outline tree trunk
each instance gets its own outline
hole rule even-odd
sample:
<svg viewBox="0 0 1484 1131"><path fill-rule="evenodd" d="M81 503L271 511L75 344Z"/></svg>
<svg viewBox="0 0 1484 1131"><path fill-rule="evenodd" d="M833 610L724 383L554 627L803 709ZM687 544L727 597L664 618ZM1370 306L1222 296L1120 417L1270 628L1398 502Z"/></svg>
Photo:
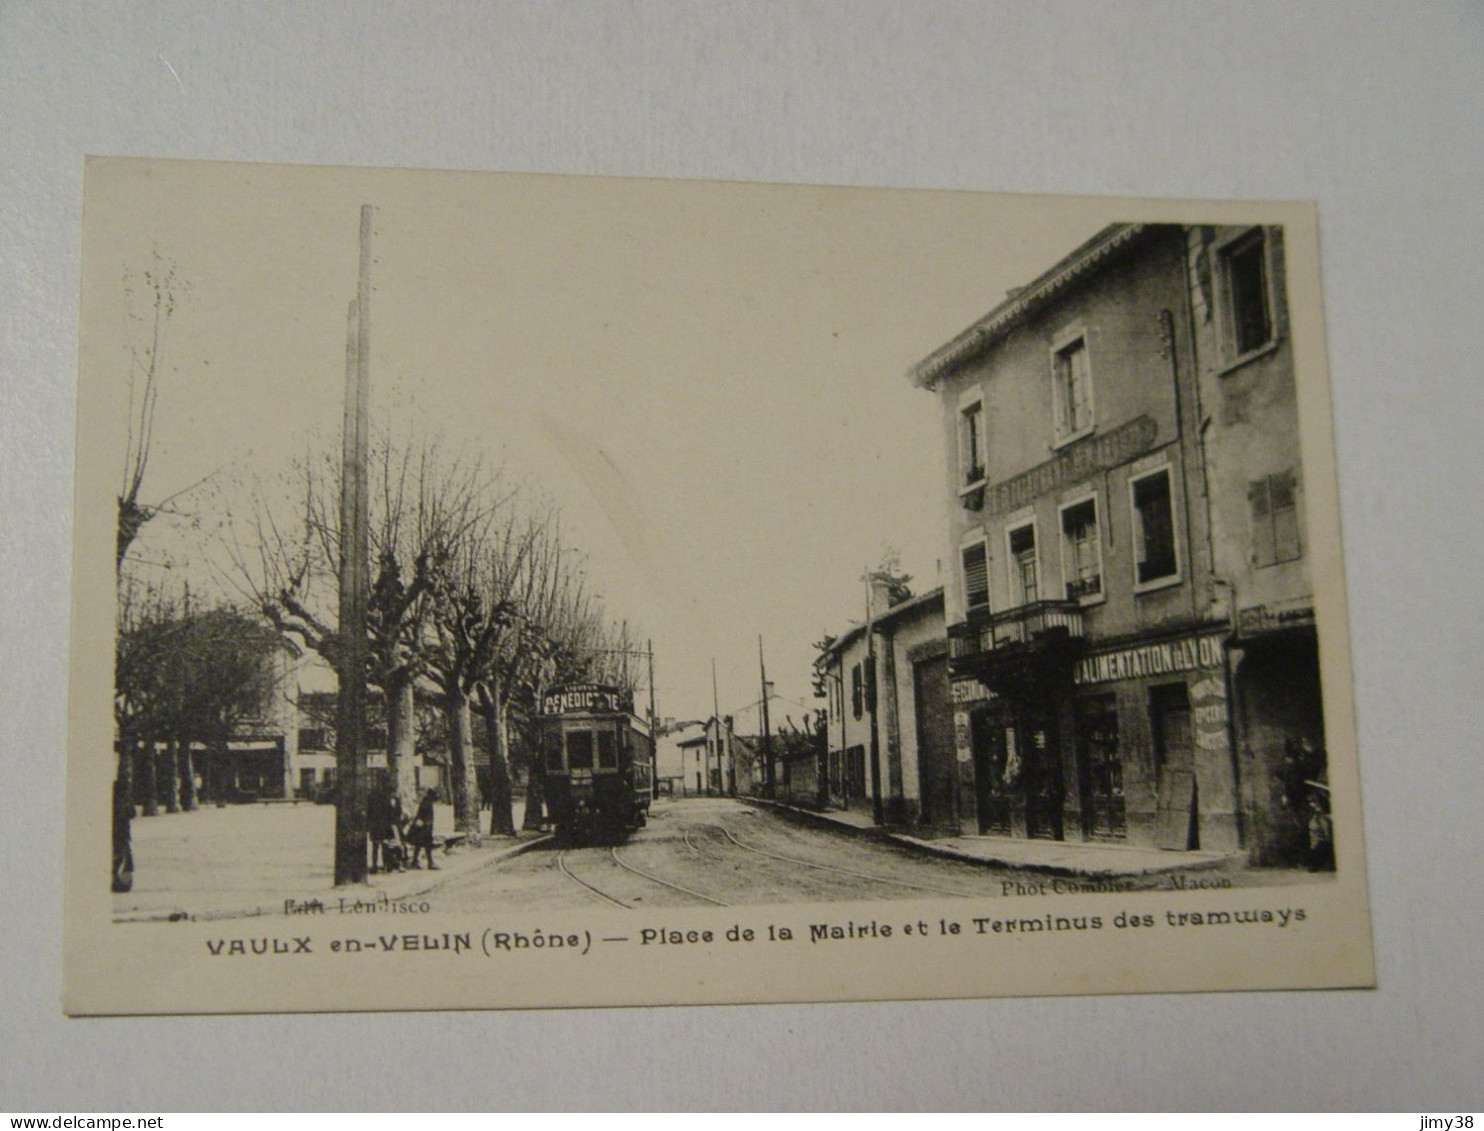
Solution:
<svg viewBox="0 0 1484 1131"><path fill-rule="evenodd" d="M161 764L159 768L158 786L165 813L178 813L180 808L178 758L178 750L181 744L178 739L167 742L161 755Z"/></svg>
<svg viewBox="0 0 1484 1131"><path fill-rule="evenodd" d="M225 806L228 787L229 749L226 734L220 734L208 755L209 800L217 807Z"/></svg>
<svg viewBox="0 0 1484 1131"><path fill-rule="evenodd" d="M524 817L522 825L523 831L540 832L544 823L544 780L546 755L542 743L542 729L537 715L533 713L526 733L534 739L527 743L528 756L526 796ZM538 711L544 700L546 685L544 680L537 681L534 711Z"/></svg>
<svg viewBox="0 0 1484 1131"><path fill-rule="evenodd" d="M131 844L131 823L134 813L133 800L133 773L134 739L126 734L121 734L116 776L113 787L112 806L112 853L111 890L116 893L126 893L132 889L134 869Z"/></svg>
<svg viewBox="0 0 1484 1131"><path fill-rule="evenodd" d="M158 758L155 740L151 739L141 744L139 765L140 775L139 785L142 791L141 816L154 816L158 814Z"/></svg>
<svg viewBox="0 0 1484 1131"><path fill-rule="evenodd" d="M414 812L418 801L414 770L416 753L415 733L416 729L413 680L401 677L385 688L388 730L388 775L391 786L399 800L404 813Z"/></svg>
<svg viewBox="0 0 1484 1131"><path fill-rule="evenodd" d="M180 741L178 763L180 802L182 811L188 812L195 811L198 807L198 798L195 777L195 769L190 739L186 738Z"/></svg>
<svg viewBox="0 0 1484 1131"><path fill-rule="evenodd" d="M541 745L541 734L539 725L533 719L524 732L528 740L525 744L527 753L525 809L522 825L523 831L539 832L543 828L545 814L544 791L545 755Z"/></svg>
<svg viewBox="0 0 1484 1131"><path fill-rule="evenodd" d="M490 768L490 788L491 809L490 834L496 836L516 836L512 807L512 792L507 751L508 747L502 698L497 677L490 686L480 686L480 708L486 724L487 746Z"/></svg>
<svg viewBox="0 0 1484 1131"><path fill-rule="evenodd" d="M470 703L466 697L459 695L449 698L445 705L450 763L450 786L454 811L454 830L477 842L479 836L478 819L478 791L473 755Z"/></svg>

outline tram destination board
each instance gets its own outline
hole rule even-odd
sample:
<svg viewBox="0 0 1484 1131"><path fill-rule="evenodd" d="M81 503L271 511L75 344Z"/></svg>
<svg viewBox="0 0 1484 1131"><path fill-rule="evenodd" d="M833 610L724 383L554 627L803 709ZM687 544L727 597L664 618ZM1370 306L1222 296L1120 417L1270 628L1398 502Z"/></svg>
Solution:
<svg viewBox="0 0 1484 1131"><path fill-rule="evenodd" d="M66 847L65 1010L75 1015L519 1008L1361 987L1374 984L1314 207L1296 204L1086 198L116 159L90 160L85 177ZM862 545L892 546L862 573Z"/></svg>

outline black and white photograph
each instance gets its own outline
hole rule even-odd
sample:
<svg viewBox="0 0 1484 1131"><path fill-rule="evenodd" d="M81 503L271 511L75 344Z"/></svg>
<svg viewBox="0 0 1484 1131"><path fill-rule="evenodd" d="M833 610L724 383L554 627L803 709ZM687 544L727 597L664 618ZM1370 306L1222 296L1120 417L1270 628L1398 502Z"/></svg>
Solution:
<svg viewBox="0 0 1484 1131"><path fill-rule="evenodd" d="M122 160L92 160L86 179L68 861L70 1013L209 1012L925 997L1369 984L1369 933L1312 207Z"/></svg>

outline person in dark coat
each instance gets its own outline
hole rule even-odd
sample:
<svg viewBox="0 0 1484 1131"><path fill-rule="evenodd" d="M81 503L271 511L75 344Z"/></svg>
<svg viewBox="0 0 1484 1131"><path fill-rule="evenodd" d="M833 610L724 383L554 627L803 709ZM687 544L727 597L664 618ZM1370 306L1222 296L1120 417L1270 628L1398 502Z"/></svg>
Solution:
<svg viewBox="0 0 1484 1131"><path fill-rule="evenodd" d="M408 830L406 839L412 850L411 868L420 868L419 855L425 853L430 871L438 868L433 856L434 834L434 808L437 795L435 790L429 788L422 798L412 822Z"/></svg>
<svg viewBox="0 0 1484 1131"><path fill-rule="evenodd" d="M400 801L395 790L385 783L379 783L368 798L368 832L371 842L371 872L382 870L389 872L401 870L405 852L401 844L403 817Z"/></svg>
<svg viewBox="0 0 1484 1131"><path fill-rule="evenodd" d="M132 891L134 876L134 866L131 841L131 824L134 813L134 807L125 783L115 778L113 785L112 854L112 892L125 893Z"/></svg>

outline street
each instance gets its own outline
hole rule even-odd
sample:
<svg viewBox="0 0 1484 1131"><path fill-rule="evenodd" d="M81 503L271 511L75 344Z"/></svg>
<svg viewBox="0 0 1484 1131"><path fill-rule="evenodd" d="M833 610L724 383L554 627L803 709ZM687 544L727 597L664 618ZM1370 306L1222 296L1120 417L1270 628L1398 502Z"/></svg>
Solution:
<svg viewBox="0 0 1484 1131"><path fill-rule="evenodd" d="M900 845L796 823L769 811L726 798L661 799L652 808L649 824L620 845L559 849L551 841L498 863L449 880L432 895L440 909L480 911L597 907L718 906L777 903L1002 896L1007 884L1037 885L1052 882L1046 875L931 856ZM1119 890L1170 889L1168 874L1119 878Z"/></svg>
<svg viewBox="0 0 1484 1131"><path fill-rule="evenodd" d="M335 888L332 875L334 808L317 805L232 806L135 820L134 840L137 874L133 892L113 895L114 915L121 920L220 918L283 912L286 905L318 900L418 897L444 912L691 906L1064 894L1091 891L1126 891L1267 886L1315 882L1317 877L1301 870L1248 868L1236 862L1192 867L1185 854L1173 853L1149 868L1151 854L1114 848L1097 850L1092 863L1125 865L1098 878L1088 869L969 861L933 854L923 847L864 835L726 797L661 798L652 805L648 826L617 845L559 849L551 837L492 838L439 855L440 870L374 874L359 888ZM1027 842L990 838L977 841L981 851L1044 856L1057 845L1040 841L1026 854ZM452 812L440 805L437 828L452 831Z"/></svg>

